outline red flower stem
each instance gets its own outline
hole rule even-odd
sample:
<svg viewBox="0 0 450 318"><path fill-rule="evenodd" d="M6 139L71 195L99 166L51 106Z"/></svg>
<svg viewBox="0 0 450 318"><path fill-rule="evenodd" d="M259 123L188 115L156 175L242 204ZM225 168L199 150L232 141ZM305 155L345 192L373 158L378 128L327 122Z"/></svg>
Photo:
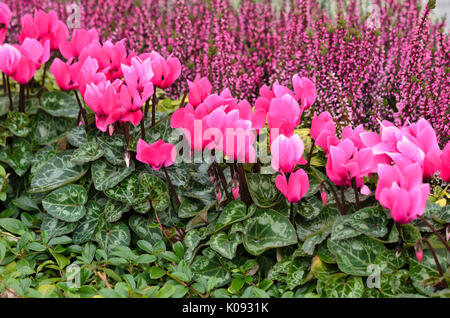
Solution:
<svg viewBox="0 0 450 318"><path fill-rule="evenodd" d="M351 181L352 186L354 190L355 195L356 207L357 212L360 208L359 193L357 188L355 179L353 178Z"/></svg>
<svg viewBox="0 0 450 318"><path fill-rule="evenodd" d="M319 186L319 190L322 188L326 188L325 184L328 185L329 190L331 191L337 204L341 215L345 215L345 212L342 207L341 203L335 190L333 186L328 180L324 179L325 180L322 180Z"/></svg>
<svg viewBox="0 0 450 318"><path fill-rule="evenodd" d="M422 215L419 215L419 217L433 232L441 241L449 252L450 252L450 247L447 242L442 236L431 223L426 220Z"/></svg>
<svg viewBox="0 0 450 318"><path fill-rule="evenodd" d="M145 102L144 115L143 117L146 118L148 117L149 105L150 105L150 101L149 99Z"/></svg>
<svg viewBox="0 0 450 318"><path fill-rule="evenodd" d="M423 237L422 236L419 240L421 241L425 241L429 247L430 250L433 256L436 266L441 278L442 278L442 282L441 282L444 288L448 288L447 282L446 282L442 268L435 252L430 242L427 238Z"/></svg>
<svg viewBox="0 0 450 318"><path fill-rule="evenodd" d="M344 187L342 185L341 190L341 202L344 213L344 215L346 211L345 196L344 191Z"/></svg>
<svg viewBox="0 0 450 318"><path fill-rule="evenodd" d="M309 170L311 165L311 161L314 148L315 142L314 138L313 140L310 151L308 156L308 160L307 160L308 162L305 170L307 171L305 172L309 172Z"/></svg>
<svg viewBox="0 0 450 318"><path fill-rule="evenodd" d="M3 88L4 92L7 92L8 91L7 87L6 76L2 71L3 84Z"/></svg>
<svg viewBox="0 0 450 318"><path fill-rule="evenodd" d="M125 122L123 127L124 129L124 134L126 142L126 152L128 149L130 135L129 137L129 122Z"/></svg>
<svg viewBox="0 0 450 318"><path fill-rule="evenodd" d="M185 101L188 94L188 91L186 91L182 98L179 108L183 108L185 105Z"/></svg>
<svg viewBox="0 0 450 318"><path fill-rule="evenodd" d="M225 192L227 199L231 198L230 197L230 195L228 192L226 179L224 175L221 166L215 161L215 157L213 163L213 164L215 168L216 174L218 176L222 186L224 192Z"/></svg>
<svg viewBox="0 0 450 318"><path fill-rule="evenodd" d="M143 117L142 117L140 125L141 131L141 135L142 139L144 139L145 141L146 136L145 125L145 121L144 123L145 118Z"/></svg>
<svg viewBox="0 0 450 318"><path fill-rule="evenodd" d="M87 127L88 123L86 114L85 110L82 105L77 92L76 90L73 90L74 93L80 110L81 114L82 115L85 127Z"/></svg>
<svg viewBox="0 0 450 318"><path fill-rule="evenodd" d="M240 189L242 189L243 199L244 203L249 207L253 202L249 191L246 177L244 168L242 163L236 163L237 170L239 175L239 179Z"/></svg>
<svg viewBox="0 0 450 318"><path fill-rule="evenodd" d="M294 223L294 203L290 203L290 221L293 225Z"/></svg>
<svg viewBox="0 0 450 318"><path fill-rule="evenodd" d="M10 106L10 111L13 111L14 107L13 109L13 104L11 92L11 87L9 77L6 77L7 81L7 89L9 98Z"/></svg>
<svg viewBox="0 0 450 318"><path fill-rule="evenodd" d="M19 94L19 112L25 112L25 85L20 85Z"/></svg>
<svg viewBox="0 0 450 318"><path fill-rule="evenodd" d="M50 61L49 59L44 65L43 76L42 81L42 85L40 86L44 87L45 85L46 72L47 72L48 65Z"/></svg>
<svg viewBox="0 0 450 318"><path fill-rule="evenodd" d="M182 205L181 204L177 194L174 186L167 171L165 166L163 164L162 166L163 170L165 174L167 181L168 182L171 189L173 195L176 201L178 206Z"/></svg>
<svg viewBox="0 0 450 318"><path fill-rule="evenodd" d="M152 122L151 126L152 128L155 124L156 118L156 108L158 103L158 99L156 95L156 91L153 96L152 109Z"/></svg>

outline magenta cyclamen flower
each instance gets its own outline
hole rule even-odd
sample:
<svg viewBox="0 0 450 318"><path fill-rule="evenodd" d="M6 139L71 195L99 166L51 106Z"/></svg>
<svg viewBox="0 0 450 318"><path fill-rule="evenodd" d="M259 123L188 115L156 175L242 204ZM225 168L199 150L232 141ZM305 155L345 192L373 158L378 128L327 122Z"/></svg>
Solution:
<svg viewBox="0 0 450 318"><path fill-rule="evenodd" d="M67 59L69 63L74 59L78 57L81 52L84 48L89 46L93 42L99 42L99 37L96 29L84 30L86 29L74 29L70 41L64 41L59 44L59 49L63 57Z"/></svg>
<svg viewBox="0 0 450 318"><path fill-rule="evenodd" d="M309 79L305 77L301 77L297 74L292 78L293 84L293 88L295 93L295 97L299 102L302 106L302 109L305 110L309 109L316 99L317 97L317 91L315 86L313 82Z"/></svg>
<svg viewBox="0 0 450 318"><path fill-rule="evenodd" d="M7 33L10 22L12 15L12 14L9 8L5 3L1 2L0 5L0 44L3 44L5 40L6 34Z"/></svg>
<svg viewBox="0 0 450 318"><path fill-rule="evenodd" d="M155 170L159 170L163 165L167 167L171 165L175 162L176 156L176 150L175 146L169 143L165 143L163 140L159 140L149 145L143 139L139 139L137 146L137 150L136 159L144 163L148 164Z"/></svg>
<svg viewBox="0 0 450 318"><path fill-rule="evenodd" d="M21 21L22 30L19 36L19 40L21 44L26 38L31 38L39 40L44 45L46 40L50 41L50 49L53 51L58 49L59 44L63 43L69 36L69 32L65 23L58 19L56 12L52 10L47 13L41 10L36 10L33 18L30 14L28 14L22 17L20 21Z"/></svg>
<svg viewBox="0 0 450 318"><path fill-rule="evenodd" d="M207 77L202 77L201 79L199 75L197 75L193 82L189 80L187 80L189 88L188 99L190 104L194 107L198 106L200 104L210 95L212 90L212 86Z"/></svg>
<svg viewBox="0 0 450 318"><path fill-rule="evenodd" d="M450 182L450 141L445 147L440 157L441 164L440 165L440 176L444 181L449 182Z"/></svg>
<svg viewBox="0 0 450 318"><path fill-rule="evenodd" d="M337 144L337 138L335 135L336 131L336 127L334 122L329 112L324 111L318 116L314 115L311 126L310 133L311 137L315 140L315 144L323 148L327 155L329 151L329 147L333 144Z"/></svg>
<svg viewBox="0 0 450 318"><path fill-rule="evenodd" d="M267 115L267 120L271 133L275 129L279 129L279 134L283 134L289 137L293 135L295 129L300 122L301 110L295 98L288 94L286 94L281 97L276 97L271 100L269 111Z"/></svg>
<svg viewBox="0 0 450 318"><path fill-rule="evenodd" d="M295 168L297 164L306 164L307 162L303 157L304 148L304 144L299 135L295 134L290 137L287 137L283 135L278 136L271 144L271 153L272 159L271 163L272 167L275 171L281 172L288 173L292 172Z"/></svg>
<svg viewBox="0 0 450 318"><path fill-rule="evenodd" d="M152 80L154 74L152 68L151 64L151 60L149 59L143 61L137 57L132 57L131 60L131 66L128 66L122 63L122 70L124 74L124 80L128 88L129 92L131 96L136 99L135 104L141 106L153 95L154 91Z"/></svg>
<svg viewBox="0 0 450 318"><path fill-rule="evenodd" d="M153 84L161 89L165 89L169 87L178 79L181 74L181 63L177 58L170 56L166 60L158 53L154 51L150 53L141 54L140 57L143 60L150 58L152 62L152 64L154 75L152 79Z"/></svg>
<svg viewBox="0 0 450 318"><path fill-rule="evenodd" d="M382 206L391 210L391 215L396 222L404 224L410 222L418 216L423 214L430 191L430 184L422 184L422 169L417 162L407 166L403 169L400 169L396 166L392 166L381 164L378 167L378 174L379 178L375 196Z"/></svg>
<svg viewBox="0 0 450 318"><path fill-rule="evenodd" d="M55 58L49 69L52 74L53 74L55 78L57 83L61 90L66 91L76 89L78 86L74 78L75 72L70 70L75 67L64 62L60 58Z"/></svg>
<svg viewBox="0 0 450 318"><path fill-rule="evenodd" d="M275 182L278 189L287 199L291 203L295 203L300 201L302 197L306 194L309 188L309 181L308 176L302 168L290 174L288 182L285 173L277 176Z"/></svg>

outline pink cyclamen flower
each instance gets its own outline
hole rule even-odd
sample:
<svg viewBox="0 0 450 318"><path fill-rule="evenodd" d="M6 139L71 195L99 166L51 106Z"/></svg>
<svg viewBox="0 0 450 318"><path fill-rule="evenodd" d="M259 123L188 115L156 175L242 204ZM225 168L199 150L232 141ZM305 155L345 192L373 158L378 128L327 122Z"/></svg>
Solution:
<svg viewBox="0 0 450 318"><path fill-rule="evenodd" d="M428 197L430 192L430 184L422 184L422 169L418 163L414 163L401 170L396 166L392 166L383 164L378 165L378 174L379 178L376 191L375 196L382 206L390 210L392 218L397 222L403 224L408 223L417 218L418 215L423 215Z"/></svg>
<svg viewBox="0 0 450 318"><path fill-rule="evenodd" d="M281 97L276 97L271 100L269 111L267 115L267 121L271 132L274 128L279 130L279 134L283 134L289 137L293 135L295 129L300 122L301 110L296 100L289 94L286 94ZM274 135L275 139L277 137Z"/></svg>
<svg viewBox="0 0 450 318"><path fill-rule="evenodd" d="M319 194L321 194L321 198L324 206L326 206L327 202L327 192L325 191L323 191Z"/></svg>
<svg viewBox="0 0 450 318"><path fill-rule="evenodd" d="M295 97L299 102L302 106L302 110L308 110L317 98L317 91L315 86L313 82L309 79L305 77L300 77L298 74L294 75L292 80L293 82L293 86Z"/></svg>
<svg viewBox="0 0 450 318"><path fill-rule="evenodd" d="M41 10L36 10L33 18L30 14L24 15L21 19L21 23L22 29L19 35L19 42L22 43L27 38L31 38L39 40L43 45L47 39L50 43L50 49L53 51L58 49L59 44L63 43L69 36L69 32L65 23L58 19L56 12L52 10L47 13Z"/></svg>
<svg viewBox="0 0 450 318"><path fill-rule="evenodd" d="M329 112L325 111L318 116L314 115L312 122L310 133L311 137L315 140L315 144L323 148L326 154L328 153L331 144L336 144L337 139L335 136L336 131L336 127L334 122ZM336 139L334 142L331 142L332 139ZM331 137L331 139L328 138Z"/></svg>
<svg viewBox="0 0 450 318"><path fill-rule="evenodd" d="M154 75L152 79L153 84L161 89L165 89L169 87L178 79L181 74L181 62L176 57L169 56L166 61L160 54L155 51L153 51L150 53L141 54L140 57L143 60L150 58L152 62L152 64Z"/></svg>
<svg viewBox="0 0 450 318"><path fill-rule="evenodd" d="M353 143L350 139L345 139L340 142L337 146L331 146L326 166L326 171L327 175L336 185L341 186L347 185L350 181L349 173L346 167L346 165L351 159L356 152L356 148Z"/></svg>
<svg viewBox="0 0 450 318"><path fill-rule="evenodd" d="M75 89L78 87L77 83L74 81L71 70L71 66L64 62L59 58L55 58L49 70L53 74L60 89L64 91Z"/></svg>
<svg viewBox="0 0 450 318"><path fill-rule="evenodd" d="M272 167L275 171L281 172L288 173L292 172L295 168L297 164L306 164L307 162L303 157L304 148L304 144L302 140L299 135L295 134L290 137L287 137L283 135L279 135L271 144L271 151L272 159L271 163Z"/></svg>
<svg viewBox="0 0 450 318"><path fill-rule="evenodd" d="M122 63L122 70L124 74L124 80L126 84L131 95L140 99L136 102L141 106L153 95L154 91L152 80L154 74L152 69L151 60L149 59L143 61L137 57L132 57L131 60L131 66L126 65Z"/></svg>
<svg viewBox="0 0 450 318"><path fill-rule="evenodd" d="M300 201L302 197L306 194L309 188L309 181L308 176L302 168L290 174L288 182L284 173L277 176L275 182L276 186L281 193L285 196L290 203L295 203Z"/></svg>
<svg viewBox="0 0 450 318"><path fill-rule="evenodd" d="M235 187L232 188L232 193L235 200L237 200L237 199L239 195L239 186Z"/></svg>
<svg viewBox="0 0 450 318"><path fill-rule="evenodd" d="M122 85L120 89L120 106L122 107L116 108L113 112L113 116L121 122L131 122L135 127L139 124L142 119L143 115L142 110L142 100L138 93L133 93L132 89L125 85Z"/></svg>
<svg viewBox="0 0 450 318"><path fill-rule="evenodd" d="M87 30L83 29L74 29L70 41L64 41L59 44L59 49L63 57L67 59L70 63L74 59L78 57L83 49L88 46L93 42L98 42L99 40L98 32L94 29Z"/></svg>
<svg viewBox="0 0 450 318"><path fill-rule="evenodd" d="M440 159L440 177L446 182L450 182L450 141L445 147L441 154Z"/></svg>
<svg viewBox="0 0 450 318"><path fill-rule="evenodd" d="M210 95L212 90L212 86L207 77L202 77L201 79L199 75L197 75L193 82L189 80L187 80L189 88L188 98L189 102L194 108L199 105Z"/></svg>
<svg viewBox="0 0 450 318"><path fill-rule="evenodd" d="M5 40L6 34L7 33L10 22L12 15L12 14L9 8L5 3L1 2L0 5L0 44L3 44Z"/></svg>
<svg viewBox="0 0 450 318"><path fill-rule="evenodd" d="M139 139L137 146L137 150L136 159L144 163L148 164L155 170L159 170L163 165L167 167L171 165L175 162L176 156L176 150L175 146L169 143L164 142L163 140L159 140L149 145L143 139Z"/></svg>
<svg viewBox="0 0 450 318"><path fill-rule="evenodd" d="M17 69L19 63L22 56L20 52L17 48L13 46L8 44L3 44L5 45L0 45L0 69L5 75L10 76L14 75Z"/></svg>
<svg viewBox="0 0 450 318"><path fill-rule="evenodd" d="M87 84L84 96L84 100L89 107L91 108L95 115L97 128L105 133L109 125L117 121L118 119L114 112L119 108L119 97L117 92L120 82L116 80L113 84L109 81L105 81L97 84L93 83Z"/></svg>

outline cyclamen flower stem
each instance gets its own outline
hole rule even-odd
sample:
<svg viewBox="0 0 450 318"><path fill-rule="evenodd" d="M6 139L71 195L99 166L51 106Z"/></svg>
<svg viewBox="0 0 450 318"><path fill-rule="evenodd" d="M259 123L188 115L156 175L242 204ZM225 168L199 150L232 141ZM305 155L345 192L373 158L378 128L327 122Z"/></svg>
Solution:
<svg viewBox="0 0 450 318"><path fill-rule="evenodd" d="M327 180L322 180L319 186L319 189L323 188L327 189L326 188L325 184L328 185L329 189L332 193L337 204L341 215L345 215L345 211L342 207L341 203L338 197L337 193L334 188L332 184Z"/></svg>
<svg viewBox="0 0 450 318"><path fill-rule="evenodd" d="M311 161L314 148L315 142L315 140L313 140L310 151L308 157L307 161L308 161L307 165L305 170L307 171L305 172L309 172L309 170L311 165Z"/></svg>
<svg viewBox="0 0 450 318"><path fill-rule="evenodd" d="M420 241L425 241L429 247L431 253L432 253L436 266L441 278L442 278L442 284L444 288L448 288L447 282L446 282L442 268L435 252L430 242L427 238L421 236Z"/></svg>
<svg viewBox="0 0 450 318"><path fill-rule="evenodd" d="M3 88L4 92L7 92L7 88L6 77L4 73L2 71L3 84Z"/></svg>
<svg viewBox="0 0 450 318"><path fill-rule="evenodd" d="M10 111L13 111L13 104L11 92L11 87L9 77L5 77L7 78L6 84L7 82L7 89L9 98L10 106Z"/></svg>
<svg viewBox="0 0 450 318"><path fill-rule="evenodd" d="M45 85L46 72L47 72L48 65L50 61L49 59L44 65L43 73L42 84L41 86L44 87Z"/></svg>
<svg viewBox="0 0 450 318"><path fill-rule="evenodd" d="M142 117L140 125L141 129L141 135L142 139L145 139L146 135L145 128L144 117Z"/></svg>
<svg viewBox="0 0 450 318"><path fill-rule="evenodd" d="M214 159L213 164L215 168L216 174L218 177L221 183L222 188L226 195L226 198L229 199L230 197L229 192L228 194L226 179L223 172L221 167Z"/></svg>
<svg viewBox="0 0 450 318"><path fill-rule="evenodd" d="M442 236L431 223L426 220L421 214L419 217L433 232L441 241L449 252L450 252L450 247L446 240L442 237Z"/></svg>
<svg viewBox="0 0 450 318"><path fill-rule="evenodd" d="M158 99L156 95L156 91L154 95L153 94L152 107L152 122L151 126L152 128L155 124L156 116L156 108L158 103Z"/></svg>
<svg viewBox="0 0 450 318"><path fill-rule="evenodd" d="M355 195L356 207L357 212L360 208L359 193L357 188L355 179L353 178L351 181L352 186L354 190Z"/></svg>
<svg viewBox="0 0 450 318"><path fill-rule="evenodd" d="M238 172L239 178L240 189L242 189L243 198L244 204L245 202L248 208L253 202L249 190L244 168L242 164L243 163L236 163L236 167Z"/></svg>
<svg viewBox="0 0 450 318"><path fill-rule="evenodd" d="M153 207L155 214L156 220L157 218L158 225L161 231L166 238L169 242L170 244L171 242L171 241L166 232L165 232L163 227L160 221L157 211L156 207L152 204L151 204Z"/></svg>
<svg viewBox="0 0 450 318"><path fill-rule="evenodd" d="M25 85L20 85L19 94L19 109L18 107L19 112L25 112Z"/></svg>
<svg viewBox="0 0 450 318"><path fill-rule="evenodd" d="M144 115L143 117L146 118L148 117L149 105L150 105L150 101L149 99L145 102Z"/></svg>
<svg viewBox="0 0 450 318"><path fill-rule="evenodd" d="M344 213L345 214L346 209L345 198L344 187L341 187L341 202Z"/></svg>
<svg viewBox="0 0 450 318"><path fill-rule="evenodd" d="M124 134L126 142L126 148L127 146L126 151L128 148L130 135L129 137L129 122L126 122L123 127L124 129Z"/></svg>
<svg viewBox="0 0 450 318"><path fill-rule="evenodd" d="M79 107L79 112L80 112L84 122L85 127L87 127L88 123L85 110L84 109L79 98L78 94L76 90L73 90L74 93Z"/></svg>
<svg viewBox="0 0 450 318"><path fill-rule="evenodd" d="M183 108L185 105L185 101L188 94L188 91L186 91L182 98L179 108Z"/></svg>
<svg viewBox="0 0 450 318"><path fill-rule="evenodd" d="M293 225L294 223L294 203L290 203L290 220Z"/></svg>
<svg viewBox="0 0 450 318"><path fill-rule="evenodd" d="M178 206L182 205L181 204L177 194L174 186L172 182L165 166L163 165L162 167L166 177L167 181L168 182L172 192L172 194L174 197L176 201Z"/></svg>

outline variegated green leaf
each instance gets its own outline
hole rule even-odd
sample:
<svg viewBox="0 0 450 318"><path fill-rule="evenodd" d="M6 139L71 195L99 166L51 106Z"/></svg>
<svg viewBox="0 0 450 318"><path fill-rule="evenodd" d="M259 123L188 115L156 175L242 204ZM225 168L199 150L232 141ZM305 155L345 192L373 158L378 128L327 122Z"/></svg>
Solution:
<svg viewBox="0 0 450 318"><path fill-rule="evenodd" d="M54 91L52 92L46 92L42 94L41 99L41 108L51 115L55 117L64 117L76 119L78 117L79 107L75 97L73 94L68 93L60 91Z"/></svg>
<svg viewBox="0 0 450 318"><path fill-rule="evenodd" d="M350 225L357 230L369 236L378 237L382 237L386 235L388 231L387 226L388 221L386 215L381 207L375 206L377 207L367 207L360 210L351 215Z"/></svg>
<svg viewBox="0 0 450 318"><path fill-rule="evenodd" d="M166 210L170 203L170 198L167 185L159 178L154 175L144 171L139 176L140 184L148 193L148 198L155 204L155 208L159 211Z"/></svg>
<svg viewBox="0 0 450 318"><path fill-rule="evenodd" d="M101 136L96 139L98 143L100 148L104 151L104 155L107 161L114 165L123 165L125 161L124 160L123 155L126 149L126 143L123 135L115 135L111 136Z"/></svg>
<svg viewBox="0 0 450 318"><path fill-rule="evenodd" d="M89 201L86 205L86 215L78 222L72 224L78 224L72 236L74 244L81 244L86 242L91 239L100 220L104 208L99 204L95 201Z"/></svg>
<svg viewBox="0 0 450 318"><path fill-rule="evenodd" d="M187 197L183 197L181 200L181 204L179 208L178 209L178 216L181 218L189 218L194 216L204 208L204 204L199 200Z"/></svg>
<svg viewBox="0 0 450 318"><path fill-rule="evenodd" d="M127 225L122 222L117 223L103 223L97 230L94 236L95 241L96 241L100 244L101 248L105 250L110 253L118 246L128 246L131 240L130 231Z"/></svg>
<svg viewBox="0 0 450 318"><path fill-rule="evenodd" d="M424 249L423 254L423 259L420 264L414 254L409 258L409 262L410 276L412 280L414 287L421 293L428 295L436 291L436 287L430 286L425 286L421 283L425 280L434 277L440 277L438 270L437 270L435 261L429 249ZM435 249L435 253L442 268L446 269L449 265L450 258L448 257L448 253L446 249Z"/></svg>
<svg viewBox="0 0 450 318"><path fill-rule="evenodd" d="M258 255L268 249L273 248L287 246L297 243L297 237L293 226L288 219L275 211L270 209L263 210L259 209L255 213L246 227L246 231L243 238L243 242L246 249L251 255Z"/></svg>
<svg viewBox="0 0 450 318"><path fill-rule="evenodd" d="M87 199L87 195L86 191L82 186L70 184L51 192L42 202L44 208L49 214L58 219L68 222L74 222L79 220L86 214L85 206Z"/></svg>
<svg viewBox="0 0 450 318"><path fill-rule="evenodd" d="M27 171L31 164L32 154L32 149L30 144L24 139L20 138L21 139L14 139L13 143L12 145L8 145L0 149L0 161L5 163L9 165L14 171L18 176L22 176Z"/></svg>
<svg viewBox="0 0 450 318"><path fill-rule="evenodd" d="M247 217L247 208L244 202L236 200L229 203L223 210L219 216L215 226L215 231L219 231L225 227L234 223L241 221Z"/></svg>
<svg viewBox="0 0 450 318"><path fill-rule="evenodd" d="M102 149L99 148L97 143L93 142L89 142L84 144L74 151L72 156L71 161L77 164L83 164L88 162L97 160L98 159L103 156L104 153Z"/></svg>
<svg viewBox="0 0 450 318"><path fill-rule="evenodd" d="M31 124L31 131L29 135L34 143L41 145L47 145L52 143L56 141L59 137L58 130L57 132L56 124L53 117L43 111L38 111L37 115L32 117Z"/></svg>
<svg viewBox="0 0 450 318"><path fill-rule="evenodd" d="M377 255L385 251L386 247L382 243L370 238L366 236L359 236L353 238L338 240L328 240L328 248L336 257L339 268L345 273L358 276L368 276L372 274L369 266L374 264Z"/></svg>
<svg viewBox="0 0 450 318"><path fill-rule="evenodd" d="M335 219L339 216L339 212L337 208L333 204L329 204L325 206L317 217L309 221L307 220L301 220L301 222L297 222L297 233L300 240L304 240L311 236L316 234L321 233L327 230L331 230Z"/></svg>
<svg viewBox="0 0 450 318"><path fill-rule="evenodd" d="M340 273L332 276L326 281L325 286L325 292L328 298L362 298L364 291L364 285L361 277L349 276L345 274Z"/></svg>
<svg viewBox="0 0 450 318"><path fill-rule="evenodd" d="M74 231L77 226L77 222L65 222L61 220L55 218L49 215L45 214L44 214L41 225L41 231L46 231L49 238L61 236L70 233Z"/></svg>
<svg viewBox="0 0 450 318"><path fill-rule="evenodd" d="M114 222L118 221L121 217L123 213L127 212L131 209L130 205L110 199L107 203L105 207L105 218L106 222Z"/></svg>
<svg viewBox="0 0 450 318"><path fill-rule="evenodd" d="M157 223L155 218L148 218L138 215L134 214L129 218L128 223L130 227L137 236L142 239L154 244L164 239L164 235L163 234L158 226L153 225Z"/></svg>
<svg viewBox="0 0 450 318"><path fill-rule="evenodd" d="M132 204L136 201L136 197L139 189L139 179L137 174L133 172L133 174L119 184L114 187L110 189L105 190L104 192L108 197L117 201L124 202L122 203Z"/></svg>
<svg viewBox="0 0 450 318"><path fill-rule="evenodd" d="M87 143L88 141L85 128L85 125L79 125L81 126L77 126L70 131L67 136L68 143L75 147L80 147Z"/></svg>
<svg viewBox="0 0 450 318"><path fill-rule="evenodd" d="M44 164L34 175L31 181L29 192L34 193L46 192L60 187L78 180L88 171L89 167L88 165L77 165L70 161L73 153L72 149L57 154Z"/></svg>
<svg viewBox="0 0 450 318"><path fill-rule="evenodd" d="M256 205L263 208L269 208L274 206L277 202L281 196L281 194L278 190L275 185L275 175L260 174L252 173L247 173L246 176L250 193L253 200Z"/></svg>
<svg viewBox="0 0 450 318"><path fill-rule="evenodd" d="M115 166L111 164L103 158L94 162L91 169L92 177L94 185L97 190L103 191L111 188L115 186L131 174L134 170L135 166L134 161L130 161L130 165L128 168L123 161L121 166Z"/></svg>
<svg viewBox="0 0 450 318"><path fill-rule="evenodd" d="M224 232L218 232L220 233L213 234L210 239L210 247L215 251L224 257L231 260L235 256L238 245L242 242L242 234L238 232L230 234L229 235Z"/></svg>
<svg viewBox="0 0 450 318"><path fill-rule="evenodd" d="M20 112L13 111L8 113L6 120L6 125L9 130L15 135L20 137L24 137L28 135L31 130L30 127L30 120L27 114Z"/></svg>
<svg viewBox="0 0 450 318"><path fill-rule="evenodd" d="M350 238L355 237L361 235L361 232L358 231L351 226L352 222L352 215L342 215L337 218L334 223L332 228L332 232L331 239L333 240L337 240Z"/></svg>
<svg viewBox="0 0 450 318"><path fill-rule="evenodd" d="M320 212L323 208L323 204L321 200L317 199L315 196L311 196L311 197L303 199L299 202L294 205L296 213L298 213L308 220L311 220L318 216Z"/></svg>
<svg viewBox="0 0 450 318"><path fill-rule="evenodd" d="M220 259L212 249L207 248L203 251L203 255L196 256L191 266L192 271L194 272L194 276L197 280L202 278L207 281L212 279L216 279L216 287L221 287L227 284L231 281L231 276L229 272L225 270L223 265Z"/></svg>

